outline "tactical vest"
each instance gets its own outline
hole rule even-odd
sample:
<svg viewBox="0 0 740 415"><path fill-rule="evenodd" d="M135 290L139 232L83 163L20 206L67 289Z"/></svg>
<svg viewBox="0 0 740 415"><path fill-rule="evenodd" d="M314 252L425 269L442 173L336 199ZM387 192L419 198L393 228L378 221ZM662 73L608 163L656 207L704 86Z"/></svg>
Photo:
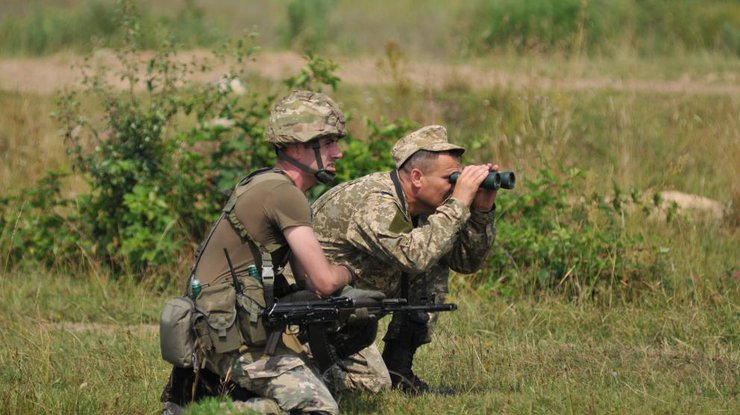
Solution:
<svg viewBox="0 0 740 415"><path fill-rule="evenodd" d="M282 333L267 333L262 320L262 313L275 303L275 275L273 254L278 248L268 249L253 238L234 211L238 198L243 195L252 178L273 169L263 168L251 173L239 182L222 210L221 214L206 238L196 251L196 260L188 279L186 295L171 300L166 303L160 317L160 344L163 358L175 366L198 369L205 365L204 357L213 353L222 354L248 347L265 346L265 354L273 354ZM204 287L200 293L193 293L191 284L202 255L209 243L218 224L225 218L243 242L251 251L260 271L258 279L247 276L239 278L229 263L233 281ZM223 253L228 260L228 252Z"/></svg>

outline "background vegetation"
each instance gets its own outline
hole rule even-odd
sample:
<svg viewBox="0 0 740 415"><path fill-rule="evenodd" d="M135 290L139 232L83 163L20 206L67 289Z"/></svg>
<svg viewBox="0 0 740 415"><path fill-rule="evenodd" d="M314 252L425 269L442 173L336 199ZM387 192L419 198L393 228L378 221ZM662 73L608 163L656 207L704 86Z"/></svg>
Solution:
<svg viewBox="0 0 740 415"><path fill-rule="evenodd" d="M345 157L338 165L340 181L390 167L389 147L408 130L429 123L445 123L454 141L469 147L465 162L495 161L518 175L517 189L498 194L498 239L484 270L472 276L453 276L450 289L461 310L443 319L436 341L423 349L416 371L435 384L450 384L462 392L459 396L410 398L391 392L375 396L341 395L340 406L347 413L462 413L521 412L732 413L739 411L740 357L737 350L740 309L739 224L740 124L738 96L740 6L730 1L625 1L432 2L257 1L246 4L168 0L149 5L130 2L36 1L0 4L0 54L7 59L64 52L73 56L111 47L111 66L99 66L94 55L82 66L82 83L52 96L5 89L0 96L0 281L5 283L0 320L0 413L152 413L168 370L158 353L156 323L162 302L179 291L193 251L240 174L274 161L262 138L266 114L273 100L296 86L323 90L335 97L350 116L351 135L343 142ZM600 76L638 84L631 89L541 87L536 82L486 86L463 75L420 86L409 69L415 62L475 65L554 78ZM253 56L287 48L306 53L304 68L281 82L250 72ZM375 60L390 82L367 85L340 81L332 57ZM723 205L722 217L682 210L661 201L660 191L674 189L713 198ZM660 79L715 79L687 90L658 90L650 85ZM226 68L211 82L192 81L216 68ZM700 90L715 82L729 91ZM211 48L217 53L187 52L188 48Z"/></svg>
<svg viewBox="0 0 740 415"><path fill-rule="evenodd" d="M237 5L227 0L163 0L149 6L141 13L142 45L149 48L158 46L159 33L173 33L187 46L212 46L224 40L257 27L263 38L263 46L270 48L292 47L350 54L380 53L388 41L400 42L413 54L447 59L475 57L482 53L509 51L532 53L541 52L598 55L634 54L644 56L715 52L735 56L740 55L740 10L733 0L714 0L708 3L695 0L561 0L500 1L466 0L451 3L440 0L431 0L420 4L411 0L401 0L389 3L360 0L257 0ZM26 2L9 1L0 6L3 18L0 22L0 49L5 54L39 55L69 48L84 52L94 46L115 46L119 41L113 35L121 33L122 27L116 23L116 0L31 0Z"/></svg>

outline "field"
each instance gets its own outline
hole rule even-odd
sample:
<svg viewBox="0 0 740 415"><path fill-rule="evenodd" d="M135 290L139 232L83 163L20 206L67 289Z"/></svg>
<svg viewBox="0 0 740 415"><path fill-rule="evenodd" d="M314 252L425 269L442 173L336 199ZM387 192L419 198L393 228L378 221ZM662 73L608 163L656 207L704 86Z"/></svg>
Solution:
<svg viewBox="0 0 740 415"><path fill-rule="evenodd" d="M337 63L338 88L324 88L351 116L344 160L338 166L343 179L384 167L382 151L405 125L445 124L452 140L469 147L464 162L493 161L518 174L517 189L498 193L498 238L486 267L474 276L451 275L451 298L461 309L443 316L434 341L421 349L414 371L432 384L454 387L458 395L409 397L396 392L338 396L342 413L556 413L740 413L740 184L740 6L732 2L534 1L530 2L434 1L421 7L410 1L383 2L326 0L235 3L168 0L141 7L142 47L131 56L149 59L164 27L180 37L179 62L202 57L245 30L257 30L259 51L240 65L246 90L258 97L287 93L285 79L301 71L307 50ZM100 195L98 184L76 165L69 143L59 136L64 130L62 89L83 90L80 65L117 67L121 33L114 1L8 1L0 5L0 202L0 364L0 413L157 413L168 367L159 354L157 323L162 303L179 291L196 241L176 219L136 238L166 241L159 257L105 256L85 229L85 195ZM214 81L235 66L232 60L185 79L194 86ZM79 101L88 119L105 123L104 109L89 95ZM164 129L174 135L196 127L193 119L181 114ZM57 194L40 184L50 170L66 171ZM215 413L213 405L192 407L192 413ZM128 254L124 240L111 245ZM670 191L680 192L682 199L668 199ZM111 78L114 92L124 85ZM57 197L75 202L54 205Z"/></svg>

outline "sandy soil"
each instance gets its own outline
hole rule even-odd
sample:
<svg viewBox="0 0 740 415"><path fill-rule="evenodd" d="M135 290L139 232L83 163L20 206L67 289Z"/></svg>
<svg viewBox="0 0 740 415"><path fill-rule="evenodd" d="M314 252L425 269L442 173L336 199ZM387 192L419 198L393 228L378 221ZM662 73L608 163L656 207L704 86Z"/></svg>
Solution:
<svg viewBox="0 0 740 415"><path fill-rule="evenodd" d="M486 70L472 66L406 62L400 71L404 80L415 86L425 88L440 88L448 84L460 85L465 84L478 88L501 86L572 90L608 89L619 91L648 91L665 93L740 95L740 80L735 79L714 81L710 79L697 80L686 77L672 81L639 79L573 78L556 79L510 73L494 70ZM66 86L78 85L81 77L79 66L83 61L80 57L64 54L38 58L17 58L0 60L0 89L47 94ZM344 83L359 85L373 85L393 82L391 75L380 67L375 59L367 58L353 59L336 59L340 66L337 73ZM306 63L300 55L288 52L258 54L254 61L247 64L247 69L267 78L281 80L298 72ZM112 53L103 51L94 56L92 60L97 65L115 65L115 59ZM183 54L178 58L184 62L205 58L208 54L202 50ZM200 80L208 81L229 70L227 65L213 67L211 74L199 76Z"/></svg>
<svg viewBox="0 0 740 415"><path fill-rule="evenodd" d="M62 323L50 323L49 326L54 329L73 333L84 333L88 332L101 333L107 335L112 335L116 333L147 334L158 333L159 327L160 326L152 324L130 325L121 325L97 323L85 323L66 322Z"/></svg>

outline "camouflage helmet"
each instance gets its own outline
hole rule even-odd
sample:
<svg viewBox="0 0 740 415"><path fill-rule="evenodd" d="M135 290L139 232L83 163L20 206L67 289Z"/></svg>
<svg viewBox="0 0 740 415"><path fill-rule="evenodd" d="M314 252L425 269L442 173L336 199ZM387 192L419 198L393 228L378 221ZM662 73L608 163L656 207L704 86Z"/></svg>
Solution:
<svg viewBox="0 0 740 415"><path fill-rule="evenodd" d="M306 143L316 138L328 135L335 135L342 136L346 135L346 124L344 116L336 103L326 95L305 90L297 90L280 100L273 108L269 118L266 135L268 142L278 147L293 143Z"/></svg>

